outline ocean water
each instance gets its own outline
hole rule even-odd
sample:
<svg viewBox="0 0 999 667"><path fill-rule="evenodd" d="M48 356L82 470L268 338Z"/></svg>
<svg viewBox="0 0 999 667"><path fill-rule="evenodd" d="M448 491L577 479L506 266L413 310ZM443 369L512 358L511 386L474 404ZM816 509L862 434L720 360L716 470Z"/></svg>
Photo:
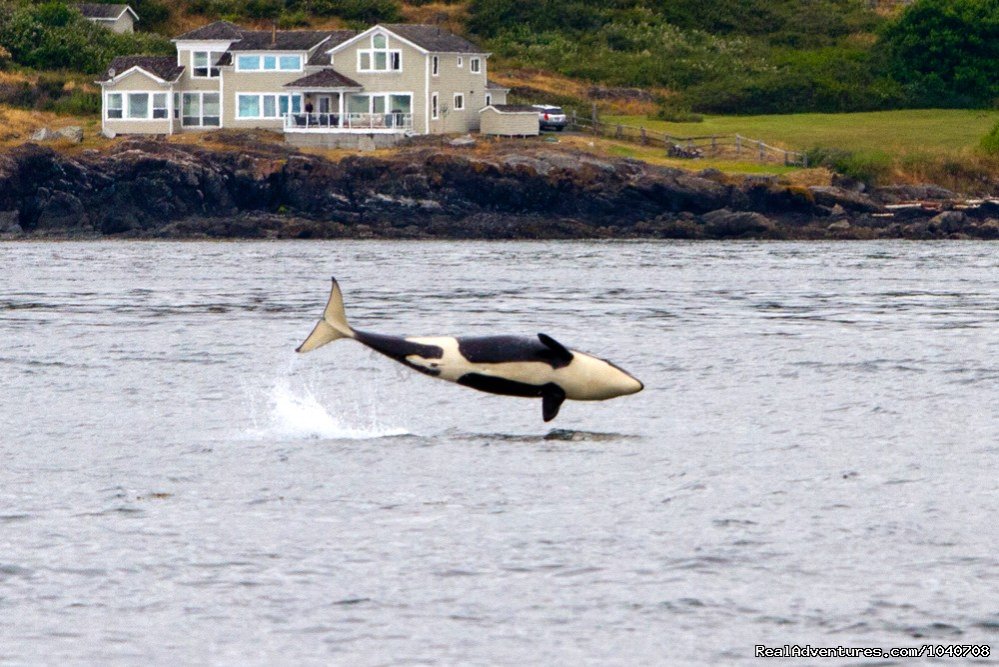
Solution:
<svg viewBox="0 0 999 667"><path fill-rule="evenodd" d="M999 646L999 245L992 243L612 243L358 242L214 243L93 242L0 244L0 664L645 665L761 663L754 645L889 647L968 644ZM611 359L645 382L643 393L599 404L567 403L555 423L542 423L540 400L491 396L419 375L348 340L307 355L294 354L324 307L330 275L341 280L352 325L392 334L548 334L568 345Z"/></svg>

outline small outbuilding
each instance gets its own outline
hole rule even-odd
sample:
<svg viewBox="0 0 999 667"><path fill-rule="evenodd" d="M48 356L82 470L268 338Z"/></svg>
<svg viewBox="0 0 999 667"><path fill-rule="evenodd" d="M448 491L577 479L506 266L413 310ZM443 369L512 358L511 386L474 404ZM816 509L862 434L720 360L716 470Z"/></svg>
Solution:
<svg viewBox="0 0 999 667"><path fill-rule="evenodd" d="M127 4L81 3L74 5L85 18L117 33L134 33L134 23L140 19L135 11Z"/></svg>
<svg viewBox="0 0 999 667"><path fill-rule="evenodd" d="M536 136L540 134L538 110L530 106L498 104L492 104L487 106L480 111L480 132L485 135L510 136Z"/></svg>

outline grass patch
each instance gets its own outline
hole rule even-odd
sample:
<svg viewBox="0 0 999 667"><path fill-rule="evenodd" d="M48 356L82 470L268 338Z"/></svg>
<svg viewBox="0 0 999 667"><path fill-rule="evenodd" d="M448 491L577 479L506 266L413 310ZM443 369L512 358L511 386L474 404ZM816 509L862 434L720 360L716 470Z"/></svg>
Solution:
<svg viewBox="0 0 999 667"><path fill-rule="evenodd" d="M727 135L738 134L789 149L806 150L818 147L858 152L882 152L895 158L912 153L941 155L964 151L978 146L980 141L999 121L999 111L932 109L836 114L803 114L748 116L705 116L700 123L674 123L649 119L641 116L607 116L603 121L644 127L679 136Z"/></svg>

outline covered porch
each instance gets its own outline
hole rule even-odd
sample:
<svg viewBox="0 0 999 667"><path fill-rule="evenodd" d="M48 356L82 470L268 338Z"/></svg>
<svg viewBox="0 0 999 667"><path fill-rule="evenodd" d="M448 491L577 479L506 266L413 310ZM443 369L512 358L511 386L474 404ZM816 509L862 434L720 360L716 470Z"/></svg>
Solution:
<svg viewBox="0 0 999 667"><path fill-rule="evenodd" d="M292 110L284 115L284 132L289 133L327 133L331 132L388 133L409 133L413 130L412 93L365 92L360 84L328 68L285 85L285 89L302 95L303 106L299 112Z"/></svg>

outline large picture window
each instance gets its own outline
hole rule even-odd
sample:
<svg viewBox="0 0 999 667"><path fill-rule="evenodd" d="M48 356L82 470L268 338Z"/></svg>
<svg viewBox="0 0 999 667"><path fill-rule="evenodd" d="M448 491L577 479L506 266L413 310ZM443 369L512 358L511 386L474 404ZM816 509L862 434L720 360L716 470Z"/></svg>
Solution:
<svg viewBox="0 0 999 667"><path fill-rule="evenodd" d="M348 113L371 114L380 114L387 113L400 114L408 114L412 112L412 96L408 93L400 93L396 94L358 94L350 95L347 99L347 109Z"/></svg>
<svg viewBox="0 0 999 667"><path fill-rule="evenodd" d="M389 49L387 38L384 34L374 34L371 40L371 49L358 50L358 70L363 72L402 71L402 62L401 51L396 49Z"/></svg>
<svg viewBox="0 0 999 667"><path fill-rule="evenodd" d="M145 119L149 117L149 93L129 93L127 97L128 104L127 113L127 117L131 119Z"/></svg>
<svg viewBox="0 0 999 667"><path fill-rule="evenodd" d="M242 72L267 71L302 71L302 56L298 55L239 55L236 59L236 70Z"/></svg>
<svg viewBox="0 0 999 667"><path fill-rule="evenodd" d="M283 117L287 113L300 113L302 108L302 96L298 94L286 95L252 93L254 94L237 94L237 119L275 119Z"/></svg>
<svg viewBox="0 0 999 667"><path fill-rule="evenodd" d="M220 97L218 93L184 93L182 104L182 125L190 127L220 127Z"/></svg>
<svg viewBox="0 0 999 667"><path fill-rule="evenodd" d="M168 93L150 92L130 92L126 93L108 93L105 98L105 118L111 120L160 120L169 118L169 111L168 107L169 97Z"/></svg>

